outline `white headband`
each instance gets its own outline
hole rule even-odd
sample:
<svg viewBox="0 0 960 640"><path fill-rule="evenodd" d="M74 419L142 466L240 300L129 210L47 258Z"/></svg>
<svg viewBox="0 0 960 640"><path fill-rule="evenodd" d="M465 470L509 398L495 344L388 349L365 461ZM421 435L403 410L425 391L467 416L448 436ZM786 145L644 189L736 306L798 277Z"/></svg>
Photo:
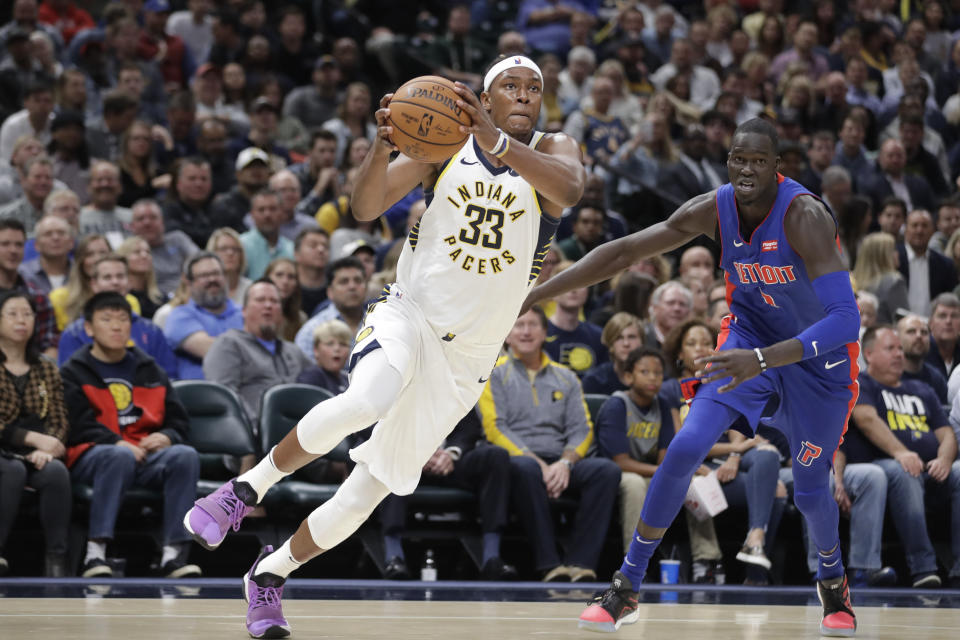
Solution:
<svg viewBox="0 0 960 640"><path fill-rule="evenodd" d="M525 56L513 56L504 59L494 65L487 73L484 78L483 91L489 91L490 86L495 78L508 69L516 67L525 67L535 72L542 82L543 76L542 72L537 64Z"/></svg>

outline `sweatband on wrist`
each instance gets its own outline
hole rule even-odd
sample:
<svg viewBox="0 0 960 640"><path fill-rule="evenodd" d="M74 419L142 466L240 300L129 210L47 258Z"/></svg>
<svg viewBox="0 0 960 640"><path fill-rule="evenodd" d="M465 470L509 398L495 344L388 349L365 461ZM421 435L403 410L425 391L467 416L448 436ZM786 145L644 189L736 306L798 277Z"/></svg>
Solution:
<svg viewBox="0 0 960 640"><path fill-rule="evenodd" d="M542 83L543 74L538 65L530 59L525 56L512 56L506 58L495 64L491 68L484 77L483 86L483 91L488 92L494 79L509 68L518 67L524 67L534 71Z"/></svg>
<svg viewBox="0 0 960 640"><path fill-rule="evenodd" d="M846 344L855 342L859 339L860 314L847 271L836 271L819 277L810 282L819 301L823 305L826 316L795 336L803 345L803 359L809 359L829 352Z"/></svg>
<svg viewBox="0 0 960 640"><path fill-rule="evenodd" d="M509 147L509 136L504 132L498 128L499 138L493 147L486 151L496 157L501 157Z"/></svg>

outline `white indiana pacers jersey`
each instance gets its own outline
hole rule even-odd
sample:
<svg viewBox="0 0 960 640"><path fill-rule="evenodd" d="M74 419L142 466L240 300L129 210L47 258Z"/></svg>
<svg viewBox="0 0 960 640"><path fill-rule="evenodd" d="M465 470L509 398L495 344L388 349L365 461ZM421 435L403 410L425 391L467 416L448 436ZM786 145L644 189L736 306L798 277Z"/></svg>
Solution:
<svg viewBox="0 0 960 640"><path fill-rule="evenodd" d="M416 302L429 322L447 339L461 344L488 345L501 343L512 328L524 299L536 280L558 224L556 219L542 212L538 195L529 183L507 166L496 168L487 160L471 135L462 148L443 166L431 193L427 194L427 208L420 222L410 233L399 259L397 277L400 288ZM536 131L529 145L535 148L544 134Z"/></svg>

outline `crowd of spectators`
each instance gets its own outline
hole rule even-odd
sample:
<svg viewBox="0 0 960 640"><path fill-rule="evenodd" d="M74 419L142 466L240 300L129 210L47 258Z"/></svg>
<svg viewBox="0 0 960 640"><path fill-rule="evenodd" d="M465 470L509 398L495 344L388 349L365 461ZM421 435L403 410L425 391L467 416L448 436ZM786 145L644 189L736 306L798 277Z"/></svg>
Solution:
<svg viewBox="0 0 960 640"><path fill-rule="evenodd" d="M373 112L381 96L416 75L439 74L480 90L484 67L498 55L529 54L544 70L540 130L565 133L579 141L588 175L583 200L565 214L539 276L544 281L599 245L662 220L683 201L726 183L726 154L736 125L757 116L776 124L782 173L819 195L837 218L839 247L851 274L862 312L861 395L834 469L835 497L852 524L847 561L855 584L888 584L899 580L880 558L884 514L891 518L910 574L899 581L919 587L960 582L960 297L960 11L955 2L871 0L417 0L400 9L390 0L264 2L259 0L12 0L0 31L0 571L24 485L38 493L49 575L64 575L70 480L94 486L83 575L110 575L106 551L123 494L130 485L162 488L166 497L159 569L166 576L195 576L179 519L191 500L198 466L170 380L207 379L234 389L255 425L264 388L299 381L340 394L348 384L349 353L367 305L395 276L398 255L428 204L418 187L372 223L354 219L349 204L358 169L376 136ZM537 576L550 580L593 580L608 522L619 522L628 541L652 475L688 409L683 380L694 375L694 360L712 349L728 309L716 245L705 239L641 261L608 282L564 295L518 319L476 412L461 422L423 470L425 481L475 490L484 542L483 577L516 577L500 556L500 537L513 512L529 537ZM743 531L715 531L713 520L687 519L695 581L722 582L725 568L717 538L742 537L748 582L767 583L779 523L792 492L791 455L777 430L764 426L752 439L732 430L717 442L697 474L716 474L733 509L744 509ZM408 576L403 547L405 501L390 498L380 512L389 576ZM924 498L948 504L953 560L938 565L926 524ZM570 524L573 546L560 551L549 502L560 497L580 501ZM588 411L584 393L610 396L598 410ZM477 471L499 469L494 482Z"/></svg>

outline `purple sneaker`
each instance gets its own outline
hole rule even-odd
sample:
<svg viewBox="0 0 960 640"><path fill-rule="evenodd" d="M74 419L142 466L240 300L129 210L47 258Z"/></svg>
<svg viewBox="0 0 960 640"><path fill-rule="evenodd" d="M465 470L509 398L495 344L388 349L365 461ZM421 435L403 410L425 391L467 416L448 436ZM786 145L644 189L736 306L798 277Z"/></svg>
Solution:
<svg viewBox="0 0 960 640"><path fill-rule="evenodd" d="M243 519L256 505L257 498L256 493L248 483L234 480L229 481L208 496L198 499L184 517L184 526L198 544L209 550L215 550L223 541L231 527L237 532Z"/></svg>
<svg viewBox="0 0 960 640"><path fill-rule="evenodd" d="M243 580L244 598L248 604L246 624L250 636L254 638L287 638L291 632L290 627L283 615L281 601L285 579L270 573L264 573L254 577L255 571L261 560L274 551L269 545L264 548Z"/></svg>

